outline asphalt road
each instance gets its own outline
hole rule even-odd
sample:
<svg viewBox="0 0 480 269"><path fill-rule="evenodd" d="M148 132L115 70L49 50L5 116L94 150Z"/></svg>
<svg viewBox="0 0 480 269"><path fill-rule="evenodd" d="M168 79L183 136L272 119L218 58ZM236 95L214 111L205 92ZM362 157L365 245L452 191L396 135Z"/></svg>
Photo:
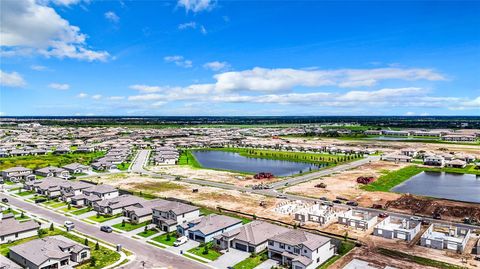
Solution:
<svg viewBox="0 0 480 269"><path fill-rule="evenodd" d="M143 167L146 163L148 159L150 152L150 150L140 150L137 154L129 170L133 172L136 172L141 173L145 171Z"/></svg>
<svg viewBox="0 0 480 269"><path fill-rule="evenodd" d="M183 269L202 269L211 268L211 267L188 259L156 247L116 233L105 233L100 231L98 227L80 221L49 210L4 194L0 192L0 198L8 198L11 205L21 208L36 216L49 220L59 225L63 225L64 221L69 220L75 222L75 230L85 234L113 244L120 244L125 248L135 253L137 257L133 262L120 268L152 268L165 267ZM142 262L145 262L145 266L142 267Z"/></svg>

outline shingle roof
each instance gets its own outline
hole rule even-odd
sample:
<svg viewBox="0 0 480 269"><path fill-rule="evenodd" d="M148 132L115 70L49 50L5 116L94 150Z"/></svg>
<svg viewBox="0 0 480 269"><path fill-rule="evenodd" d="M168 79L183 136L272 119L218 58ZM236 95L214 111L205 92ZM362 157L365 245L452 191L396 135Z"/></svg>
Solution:
<svg viewBox="0 0 480 269"><path fill-rule="evenodd" d="M212 214L212 215L205 216L195 221L196 225L190 229L193 231L198 231L205 235L207 235L225 228L241 223L241 220L232 217L221 215Z"/></svg>
<svg viewBox="0 0 480 269"><path fill-rule="evenodd" d="M309 250L314 250L318 248L331 240L330 238L299 230L295 229L275 236L270 239L275 241L294 246L297 245L302 245L306 246Z"/></svg>
<svg viewBox="0 0 480 269"><path fill-rule="evenodd" d="M17 233L22 232L38 229L40 226L38 223L32 220L21 222L18 221L13 218L8 218L6 219L0 220L0 236L4 236Z"/></svg>
<svg viewBox="0 0 480 269"><path fill-rule="evenodd" d="M267 222L261 221L252 221L252 222L231 231L224 233L223 235L228 237L235 236L235 239L254 245L260 244L266 241L270 238L276 235L289 231L289 229L287 228L272 224Z"/></svg>

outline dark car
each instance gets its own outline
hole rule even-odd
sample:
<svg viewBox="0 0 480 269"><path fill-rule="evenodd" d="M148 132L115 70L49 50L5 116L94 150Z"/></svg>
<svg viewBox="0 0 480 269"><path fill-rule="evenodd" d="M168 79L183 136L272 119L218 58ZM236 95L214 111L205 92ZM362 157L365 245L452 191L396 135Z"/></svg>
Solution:
<svg viewBox="0 0 480 269"><path fill-rule="evenodd" d="M480 256L476 256L475 255L474 260L480 261Z"/></svg>
<svg viewBox="0 0 480 269"><path fill-rule="evenodd" d="M323 201L327 201L328 199L325 197L320 197L319 200Z"/></svg>
<svg viewBox="0 0 480 269"><path fill-rule="evenodd" d="M10 201L6 198L2 198L2 202L7 203Z"/></svg>
<svg viewBox="0 0 480 269"><path fill-rule="evenodd" d="M378 217L383 218L385 218L389 216L387 213L380 213L379 212Z"/></svg>
<svg viewBox="0 0 480 269"><path fill-rule="evenodd" d="M358 206L358 202L352 201L348 201L346 204L350 206Z"/></svg>
<svg viewBox="0 0 480 269"><path fill-rule="evenodd" d="M333 200L333 203L341 204L343 202L341 200L335 199L337 200Z"/></svg>
<svg viewBox="0 0 480 269"><path fill-rule="evenodd" d="M113 232L113 229L109 226L102 226L101 225L100 230L104 232L109 233Z"/></svg>

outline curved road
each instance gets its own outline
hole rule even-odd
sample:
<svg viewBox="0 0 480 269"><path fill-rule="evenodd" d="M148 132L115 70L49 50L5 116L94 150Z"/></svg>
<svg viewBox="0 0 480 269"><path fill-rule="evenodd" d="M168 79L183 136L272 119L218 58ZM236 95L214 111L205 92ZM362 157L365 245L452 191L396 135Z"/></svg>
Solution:
<svg viewBox="0 0 480 269"><path fill-rule="evenodd" d="M101 232L98 227L63 215L30 203L25 202L17 198L0 193L0 198L8 198L11 205L21 208L36 216L53 222L59 225L63 225L64 221L69 220L75 222L75 230L87 235L91 236L112 244L120 244L125 248L136 254L136 259L132 262L119 268L156 268L163 267L183 269L210 269L211 267L175 254L151 245L147 244L117 233L109 233ZM142 267L142 262L145 262L144 267Z"/></svg>

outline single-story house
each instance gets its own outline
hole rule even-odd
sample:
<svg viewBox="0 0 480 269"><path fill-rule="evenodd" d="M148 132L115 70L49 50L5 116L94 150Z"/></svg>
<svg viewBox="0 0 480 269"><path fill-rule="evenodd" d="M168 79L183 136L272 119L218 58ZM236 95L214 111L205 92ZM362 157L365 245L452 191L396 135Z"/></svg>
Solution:
<svg viewBox="0 0 480 269"><path fill-rule="evenodd" d="M64 169L68 171L69 171L70 174L77 174L86 173L92 169L88 166L82 164L76 163L72 163L61 167Z"/></svg>
<svg viewBox="0 0 480 269"><path fill-rule="evenodd" d="M11 242L25 238L31 237L37 235L37 230L41 227L38 223L32 220L29 220L24 222L20 222L13 218L13 215L7 216L3 215L0 211L0 244Z"/></svg>
<svg viewBox="0 0 480 269"><path fill-rule="evenodd" d="M78 264L86 261L90 259L90 248L82 244L81 244L62 236L52 236L33 240L10 248L9 257L11 259L23 267L31 269L56 269L71 268Z"/></svg>
<svg viewBox="0 0 480 269"><path fill-rule="evenodd" d="M51 167L46 167L35 170L35 174L41 176L46 177L50 177L69 178L70 176L70 172L65 169L57 167L49 166Z"/></svg>
<svg viewBox="0 0 480 269"><path fill-rule="evenodd" d="M20 167L14 167L6 169L2 171L2 178L9 181L13 182L28 181L33 180L35 179L35 175L34 175L32 170L27 168L22 167L18 166Z"/></svg>
<svg viewBox="0 0 480 269"><path fill-rule="evenodd" d="M421 223L405 218L398 218L389 216L375 226L373 234L382 237L390 239L399 239L407 241L411 241L420 231L421 227Z"/></svg>

